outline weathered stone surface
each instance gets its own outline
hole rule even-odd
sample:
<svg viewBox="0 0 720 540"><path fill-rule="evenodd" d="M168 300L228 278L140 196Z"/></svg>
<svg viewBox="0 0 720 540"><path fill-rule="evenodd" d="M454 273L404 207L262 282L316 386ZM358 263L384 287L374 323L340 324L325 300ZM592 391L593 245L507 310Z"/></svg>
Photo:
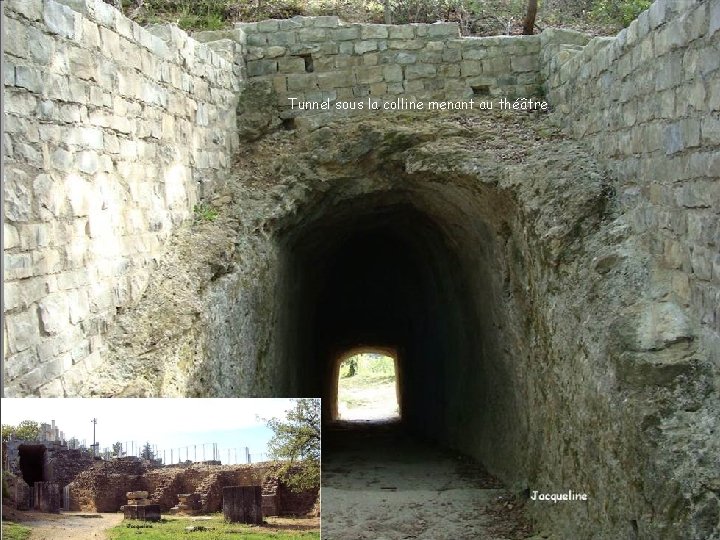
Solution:
<svg viewBox="0 0 720 540"><path fill-rule="evenodd" d="M5 3L5 165L6 395L333 395L320 381L331 379L317 358L343 343L317 342L363 322L372 338L377 323L393 334L392 320L410 320L407 354L419 376L409 375L407 420L480 458L517 489L577 482L594 494L586 513L564 506L531 509L537 519L567 537L708 538L714 534L718 503L711 463L717 462L718 278L718 106L718 2L658 2L616 37L592 40L578 33L550 29L531 37L458 38L457 25L341 25L336 18L303 18L240 25L225 58L172 26L152 35L102 2L69 2L83 13L49 0ZM324 260L351 261L338 246L374 228L399 242L386 247L385 267L406 278L375 303L385 308L362 321L344 305L318 299L324 288L344 292ZM455 100L489 95L527 97L544 92L557 114L497 117L486 111L440 119L394 119L349 111L290 111L288 98L353 105L411 97ZM583 140L601 166L558 132ZM439 409L423 409L419 395L431 395ZM241 140L261 140L238 157ZM416 293L404 302L392 300L412 288ZM589 432L599 443L585 444Z"/></svg>

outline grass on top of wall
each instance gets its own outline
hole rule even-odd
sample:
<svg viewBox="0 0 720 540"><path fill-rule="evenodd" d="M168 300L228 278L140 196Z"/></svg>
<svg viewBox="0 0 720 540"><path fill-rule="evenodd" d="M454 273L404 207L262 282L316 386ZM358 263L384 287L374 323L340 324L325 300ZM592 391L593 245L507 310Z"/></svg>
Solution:
<svg viewBox="0 0 720 540"><path fill-rule="evenodd" d="M189 31L229 28L234 22L289 18L298 15L336 15L348 22L384 23L385 0L130 0L121 0L124 13L141 24L172 22ZM392 22L396 24L415 23L432 23L438 21L458 22L464 35L495 35L521 32L523 18L527 8L527 0L390 0ZM580 30L593 34L610 34L629 24L640 12L648 7L652 0L543 0L539 6L536 33L546 26L558 26ZM114 4L118 0L104 0Z"/></svg>

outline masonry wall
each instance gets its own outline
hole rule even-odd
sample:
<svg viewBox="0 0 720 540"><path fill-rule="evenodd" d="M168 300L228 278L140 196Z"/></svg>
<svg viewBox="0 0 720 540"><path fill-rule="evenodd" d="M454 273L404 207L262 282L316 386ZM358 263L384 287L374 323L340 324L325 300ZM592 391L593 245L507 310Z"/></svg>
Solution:
<svg viewBox="0 0 720 540"><path fill-rule="evenodd" d="M622 336L629 350L611 360L624 409L639 413L636 435L647 471L634 482L636 502L614 510L616 524L626 519L639 538L708 538L717 532L720 501L711 486L717 482L717 420L720 415L717 393L720 388L720 1L658 0L616 37L592 39L565 32L548 31L542 34L542 62L548 97L568 133L584 142L615 177L616 198L622 212L628 216L629 233L649 255L649 284L641 299L646 306L635 317L614 328L613 336ZM619 251L615 256L619 261L626 255Z"/></svg>
<svg viewBox="0 0 720 540"><path fill-rule="evenodd" d="M298 17L288 20L273 20L238 25L247 36L247 77L270 80L278 98L278 103L286 116L306 115L306 111L291 111L290 97L305 102L343 102L372 99L391 101L400 98L445 100L489 96L533 96L538 94L540 83L539 62L540 36L503 36L479 38L460 38L458 25L454 23L392 25L343 23L336 17ZM334 114L354 111L334 109Z"/></svg>
<svg viewBox="0 0 720 540"><path fill-rule="evenodd" d="M590 144L594 152L605 160L619 181L619 196L632 215L635 232L644 242L654 257L653 277L657 298L673 302L687 309L702 331L716 364L720 368L720 132L720 2L658 0L625 30L611 38L596 38L584 47L551 47L554 34L548 34L543 56L546 71L548 96L564 119L569 132Z"/></svg>
<svg viewBox="0 0 720 540"><path fill-rule="evenodd" d="M100 0L67 0L72 8L53 0L17 0L4 2L5 106L5 206L4 369L5 395L75 395L77 386L102 359L103 335L116 313L138 300L171 232L190 218L198 196L207 196L226 175L237 140L234 130L239 73L232 54L197 42L176 27L167 26L154 29L163 39L134 23Z"/></svg>

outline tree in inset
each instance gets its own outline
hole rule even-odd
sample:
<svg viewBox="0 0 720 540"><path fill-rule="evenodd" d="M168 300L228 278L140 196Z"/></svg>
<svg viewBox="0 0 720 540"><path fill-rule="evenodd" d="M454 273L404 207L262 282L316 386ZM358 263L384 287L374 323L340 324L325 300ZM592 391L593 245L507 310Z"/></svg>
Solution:
<svg viewBox="0 0 720 540"><path fill-rule="evenodd" d="M151 461L155 459L155 455L152 446L149 442L145 442L147 443L143 446L140 457L144 458L143 459Z"/></svg>
<svg viewBox="0 0 720 540"><path fill-rule="evenodd" d="M116 457L123 457L124 455L123 449L122 446L122 442L117 442L112 445L112 455Z"/></svg>
<svg viewBox="0 0 720 540"><path fill-rule="evenodd" d="M312 398L296 399L294 408L288 411L287 416L284 420L276 419L267 420L267 424L274 434L268 445L269 453L272 458L282 462L278 471L280 476L293 491L300 491L318 488L320 481L321 423L321 415L320 400Z"/></svg>

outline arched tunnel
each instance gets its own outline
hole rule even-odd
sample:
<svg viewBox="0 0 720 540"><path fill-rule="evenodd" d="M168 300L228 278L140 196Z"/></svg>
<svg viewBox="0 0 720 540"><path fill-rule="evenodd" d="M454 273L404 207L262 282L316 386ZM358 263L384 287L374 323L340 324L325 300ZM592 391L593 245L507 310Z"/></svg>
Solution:
<svg viewBox="0 0 720 540"><path fill-rule="evenodd" d="M687 335L682 310L668 299L648 296L648 255L632 236L611 179L580 146L538 133L516 138L515 126L472 124L398 126L379 121L317 129L301 139L284 132L262 142L240 160L227 217L188 230L139 309L120 316L129 329L138 328L145 341L129 354L119 333L109 373L138 373L120 392L196 396L323 397L323 419L332 423L338 440L364 459L324 476L341 482L352 473L374 475L376 499L383 502L381 487L402 489L403 458L442 466L418 474L452 478L465 490L467 478L450 470L460 454L471 457L515 494L534 489L587 492L587 506L580 516L577 505L533 506L532 515L573 537L586 537L600 522L610 537L631 537L637 529L662 538L663 521L645 518L681 493L675 466L660 449L683 446L683 437L658 426L667 421L659 413L680 396L685 411L703 410L706 394L693 388L707 378L683 378L700 367L698 342ZM455 453L455 457L416 454L419 447L381 433L373 445L358 431L343 432L337 423L339 362L356 350L390 350L396 360L402 431ZM350 482L332 495L339 507L323 510L330 520L339 508L355 508L351 494L360 484ZM707 503L688 505L679 521L716 503L710 495ZM344 459L347 453L324 454L330 446L323 432L323 464ZM389 457L399 457L381 476L372 471ZM426 492L431 501L445 489L442 484ZM413 530L412 517L397 530ZM692 436L704 437L700 422ZM425 530L425 538L446 538ZM191 272L176 270L178 260Z"/></svg>
<svg viewBox="0 0 720 540"><path fill-rule="evenodd" d="M516 408L522 381L512 380L503 364L500 327L508 327L516 312L518 299L514 299L510 281L519 278L505 268L509 226L515 215L512 200L490 188L479 188L482 196L470 198L465 190L428 182L402 187L392 182L375 191L358 195L346 193L325 196L303 214L303 221L290 228L282 240L283 270L281 284L285 318L279 329L286 366L295 371L293 384L298 395L323 395L324 419L337 419L337 391L339 362L348 350L365 347L396 351L400 411L404 425L412 431L478 452L477 442L492 446L494 455L505 442L504 454L512 451L512 439L521 429L504 429L502 424ZM524 347L521 343L514 351L516 359L522 356ZM514 328L519 334L527 328ZM469 441L468 431L476 433ZM516 249L511 255L521 257Z"/></svg>

